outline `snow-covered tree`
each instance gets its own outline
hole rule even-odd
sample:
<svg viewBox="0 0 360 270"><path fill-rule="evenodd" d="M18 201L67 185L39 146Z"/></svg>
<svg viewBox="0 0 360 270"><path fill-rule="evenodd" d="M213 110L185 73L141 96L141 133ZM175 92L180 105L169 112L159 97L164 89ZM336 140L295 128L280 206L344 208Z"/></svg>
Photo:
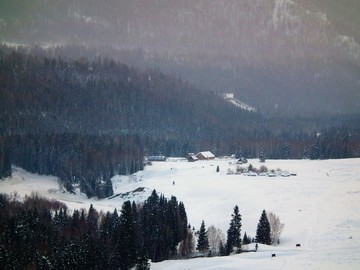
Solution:
<svg viewBox="0 0 360 270"><path fill-rule="evenodd" d="M219 229L215 228L215 226L211 225L207 230L207 235L209 243L209 247L213 256L214 254L215 256L220 254L220 243L225 243L225 236L223 232Z"/></svg>
<svg viewBox="0 0 360 270"><path fill-rule="evenodd" d="M281 234L284 228L284 224L281 223L280 218L275 214L276 213L270 212L266 214L270 225L270 233L271 243L274 244L278 242Z"/></svg>
<svg viewBox="0 0 360 270"><path fill-rule="evenodd" d="M256 237L256 242L259 243L267 245L271 245L271 238L270 233L271 229L270 228L270 224L268 220L267 215L265 210L263 210L259 222L257 226Z"/></svg>

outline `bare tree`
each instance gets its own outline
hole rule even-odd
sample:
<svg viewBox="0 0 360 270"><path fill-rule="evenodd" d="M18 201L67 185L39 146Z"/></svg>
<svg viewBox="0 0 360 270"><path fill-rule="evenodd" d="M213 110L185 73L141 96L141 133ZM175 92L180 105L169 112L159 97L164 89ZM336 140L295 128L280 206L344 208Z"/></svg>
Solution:
<svg viewBox="0 0 360 270"><path fill-rule="evenodd" d="M283 230L285 225L282 223L281 223L280 219L276 214L272 212L268 212L267 215L268 220L270 225L270 230L271 244L273 244L278 243L280 236Z"/></svg>
<svg viewBox="0 0 360 270"><path fill-rule="evenodd" d="M224 234L221 230L216 228L212 225L207 229L207 234L209 245L209 249L211 250L211 254L215 256L219 255L220 253L220 243L225 243L225 236Z"/></svg>

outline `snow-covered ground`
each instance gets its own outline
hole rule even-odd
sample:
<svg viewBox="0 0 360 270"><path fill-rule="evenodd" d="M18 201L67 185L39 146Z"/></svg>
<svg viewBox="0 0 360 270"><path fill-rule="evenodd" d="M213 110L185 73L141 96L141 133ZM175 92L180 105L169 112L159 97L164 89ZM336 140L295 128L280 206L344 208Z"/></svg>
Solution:
<svg viewBox="0 0 360 270"><path fill-rule="evenodd" d="M150 268L155 270L212 269L223 270L248 269L360 269L360 159L329 160L321 161L297 160L267 160L264 165L269 169L280 169L296 173L296 176L282 177L231 175L227 174L229 168L235 171L235 159L226 158L191 163L181 159L172 159L165 162L155 162L144 170L131 176L118 176L113 178L114 194L128 194L103 200L88 199L83 195L73 195L63 192L59 186L55 177L34 175L14 167L13 178L0 182L0 192L10 194L16 192L20 197L35 191L42 195L65 202L71 208L89 208L90 204L100 211L113 211L115 207L120 209L124 201L128 199L140 202L148 197L153 189L169 197L173 194L180 201L184 202L190 224L198 230L203 219L207 228L211 225L221 229L226 236L234 206L238 204L242 219L242 236L246 230L248 235L255 237L256 227L263 209L274 212L285 226L278 246L259 246L259 253L247 253L226 257L200 258L196 259L168 261L152 264ZM251 164L258 169L262 165L256 160L250 160L243 168ZM143 192L130 193L140 187L145 188ZM276 258L271 257L271 253L276 253ZM218 165L221 172L215 172ZM295 245L301 243L301 248Z"/></svg>

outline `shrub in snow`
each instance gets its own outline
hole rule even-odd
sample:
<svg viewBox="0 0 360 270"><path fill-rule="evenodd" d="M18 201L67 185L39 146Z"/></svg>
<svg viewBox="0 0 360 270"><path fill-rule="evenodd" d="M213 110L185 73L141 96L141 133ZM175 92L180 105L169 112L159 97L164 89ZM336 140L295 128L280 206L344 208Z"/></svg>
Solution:
<svg viewBox="0 0 360 270"><path fill-rule="evenodd" d="M259 170L260 173L268 172L268 168L266 166L262 165Z"/></svg>

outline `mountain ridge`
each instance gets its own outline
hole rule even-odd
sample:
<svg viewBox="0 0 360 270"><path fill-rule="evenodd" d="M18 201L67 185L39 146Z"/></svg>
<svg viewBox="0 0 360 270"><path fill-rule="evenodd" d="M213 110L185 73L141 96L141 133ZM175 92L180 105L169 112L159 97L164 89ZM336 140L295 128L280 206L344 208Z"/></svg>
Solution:
<svg viewBox="0 0 360 270"><path fill-rule="evenodd" d="M144 59L137 68L152 67L160 68L166 74L169 70L200 88L215 92L232 92L244 98L246 102L262 108L267 112L286 114L293 113L349 113L360 112L360 84L358 78L358 70L360 66L360 55L359 34L356 30L360 23L350 10L360 8L353 0L347 0L343 6L336 2L298 0L248 1L223 0L210 2L203 0L194 2L186 0L176 1L145 0L123 1L107 1L100 3L93 1L46 1L34 0L26 4L21 1L3 1L0 16L0 36L3 41L14 41L28 43L39 43L74 44L100 47L111 46L119 50L142 50ZM334 9L339 8L339 15ZM348 30L343 30L346 25Z"/></svg>

